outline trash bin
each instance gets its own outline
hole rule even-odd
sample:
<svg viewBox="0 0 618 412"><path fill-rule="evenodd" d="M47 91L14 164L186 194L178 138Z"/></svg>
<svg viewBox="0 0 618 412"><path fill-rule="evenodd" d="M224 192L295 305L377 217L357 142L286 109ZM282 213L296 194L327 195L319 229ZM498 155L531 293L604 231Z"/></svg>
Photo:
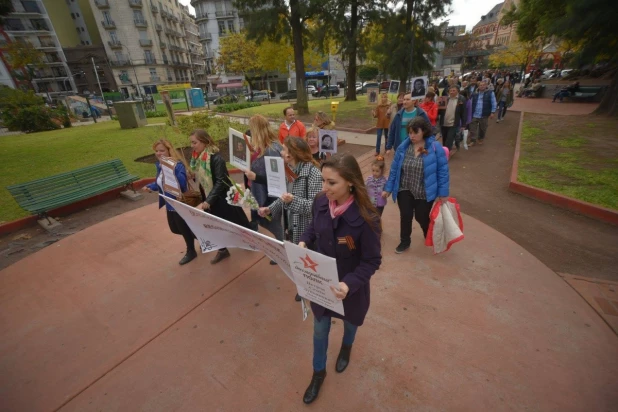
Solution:
<svg viewBox="0 0 618 412"><path fill-rule="evenodd" d="M114 105L119 122L122 129L135 128L146 126L148 122L145 113L142 102L132 101L126 101L124 102L116 102Z"/></svg>

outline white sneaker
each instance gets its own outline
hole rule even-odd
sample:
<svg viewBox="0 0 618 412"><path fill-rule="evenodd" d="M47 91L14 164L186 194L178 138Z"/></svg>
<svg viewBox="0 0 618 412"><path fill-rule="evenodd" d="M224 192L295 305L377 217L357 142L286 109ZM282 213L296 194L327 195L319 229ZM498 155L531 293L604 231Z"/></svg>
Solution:
<svg viewBox="0 0 618 412"><path fill-rule="evenodd" d="M496 123L499 123L500 121L500 119L496 120Z"/></svg>

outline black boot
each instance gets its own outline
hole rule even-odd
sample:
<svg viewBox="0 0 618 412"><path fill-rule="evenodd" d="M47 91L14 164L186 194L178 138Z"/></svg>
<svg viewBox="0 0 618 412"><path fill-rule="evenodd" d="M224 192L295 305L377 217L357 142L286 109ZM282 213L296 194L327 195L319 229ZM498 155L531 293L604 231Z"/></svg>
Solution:
<svg viewBox="0 0 618 412"><path fill-rule="evenodd" d="M197 252L194 250L190 250L192 251L187 251L187 252L183 258L179 261L179 264L182 265L186 264L193 260L197 257Z"/></svg>
<svg viewBox="0 0 618 412"><path fill-rule="evenodd" d="M313 402L317 398L320 389L324 381L326 375L326 371L325 369L321 371L313 373L312 379L303 397L303 401L305 404L309 404Z"/></svg>
<svg viewBox="0 0 618 412"><path fill-rule="evenodd" d="M340 373L344 371L347 367L349 363L352 346L353 345L348 345L342 344L339 355L338 356L336 364L336 372Z"/></svg>
<svg viewBox="0 0 618 412"><path fill-rule="evenodd" d="M222 249L217 252L216 256L212 259L210 263L214 265L225 259L230 257L230 254L228 250L226 249Z"/></svg>

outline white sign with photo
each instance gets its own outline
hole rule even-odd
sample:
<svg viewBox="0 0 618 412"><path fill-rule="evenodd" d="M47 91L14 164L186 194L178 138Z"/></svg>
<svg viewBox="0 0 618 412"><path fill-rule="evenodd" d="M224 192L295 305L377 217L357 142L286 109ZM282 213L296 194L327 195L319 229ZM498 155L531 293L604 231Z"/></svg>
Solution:
<svg viewBox="0 0 618 412"><path fill-rule="evenodd" d="M400 81L393 80L390 82L389 89L389 93L392 94L397 94L399 93Z"/></svg>
<svg viewBox="0 0 618 412"><path fill-rule="evenodd" d="M372 88L367 88L367 99L368 105L376 105L380 102L378 102L379 94L379 88L377 87L370 87Z"/></svg>
<svg viewBox="0 0 618 412"><path fill-rule="evenodd" d="M176 177L174 172L176 165L176 161L173 159L165 157L161 157L159 160L161 168L163 187L164 192L170 193L176 197L180 197L182 193L179 183Z"/></svg>
<svg viewBox="0 0 618 412"><path fill-rule="evenodd" d="M428 84L428 76L423 76L421 77L417 77L412 79L412 83L411 96L413 98L424 98L427 92Z"/></svg>
<svg viewBox="0 0 618 412"><path fill-rule="evenodd" d="M277 156L265 156L264 159L265 160L268 195L274 197L279 197L287 192L285 169L284 163L282 158Z"/></svg>
<svg viewBox="0 0 618 412"><path fill-rule="evenodd" d="M297 288L298 294L302 297L342 315L345 315L342 301L336 298L331 286L337 288L339 284L338 273L335 259L301 247L289 242L285 242L285 249L287 253L288 259Z"/></svg>
<svg viewBox="0 0 618 412"><path fill-rule="evenodd" d="M229 128L229 154L230 164L240 169L245 170L250 169L250 151L248 146L244 138L242 133L232 128Z"/></svg>
<svg viewBox="0 0 618 412"><path fill-rule="evenodd" d="M337 135L337 131L331 130L319 129L319 146L321 152L330 153L337 153L337 145L338 141Z"/></svg>

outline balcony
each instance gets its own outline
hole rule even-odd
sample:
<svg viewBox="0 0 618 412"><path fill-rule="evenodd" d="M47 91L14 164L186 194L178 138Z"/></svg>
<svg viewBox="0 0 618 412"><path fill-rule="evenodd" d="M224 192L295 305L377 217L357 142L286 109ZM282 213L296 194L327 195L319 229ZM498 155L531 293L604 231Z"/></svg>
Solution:
<svg viewBox="0 0 618 412"><path fill-rule="evenodd" d="M169 81L173 81L173 77L171 76L167 76L167 80Z"/></svg>
<svg viewBox="0 0 618 412"><path fill-rule="evenodd" d="M201 21L209 19L207 13L199 12L196 11L196 23L200 22Z"/></svg>
<svg viewBox="0 0 618 412"><path fill-rule="evenodd" d="M121 83L122 84L132 84L132 82L130 78L122 78L120 79Z"/></svg>
<svg viewBox="0 0 618 412"><path fill-rule="evenodd" d="M157 62L155 58L150 57L145 59L144 64L150 65L154 65L158 63Z"/></svg>
<svg viewBox="0 0 618 412"><path fill-rule="evenodd" d="M171 14L166 11L162 9L161 12L161 17L166 19L170 19L171 18Z"/></svg>
<svg viewBox="0 0 618 412"><path fill-rule="evenodd" d="M134 23L136 27L141 28L146 28L147 26L147 21L144 19L134 19Z"/></svg>
<svg viewBox="0 0 618 412"><path fill-rule="evenodd" d="M233 17L235 13L234 11L216 11L215 14L216 18L226 18Z"/></svg>
<svg viewBox="0 0 618 412"><path fill-rule="evenodd" d="M50 31L46 24L40 23L33 23L31 19L32 24L22 24L21 22L17 24L6 24L5 22L4 29L7 32L15 32L12 34L16 35L29 34L26 32Z"/></svg>
<svg viewBox="0 0 618 412"><path fill-rule="evenodd" d="M38 47L39 48L43 49L44 48L55 48L57 47L55 43L53 42L43 42L41 41Z"/></svg>
<svg viewBox="0 0 618 412"><path fill-rule="evenodd" d="M157 23L156 22L155 27L156 31L160 32L161 30L162 32L163 28L161 24Z"/></svg>
<svg viewBox="0 0 618 412"><path fill-rule="evenodd" d="M154 5L151 5L151 10L153 14L157 14L159 11L158 7Z"/></svg>
<svg viewBox="0 0 618 412"><path fill-rule="evenodd" d="M133 8L142 8L143 5L142 0L128 0L129 2L129 6Z"/></svg>
<svg viewBox="0 0 618 412"><path fill-rule="evenodd" d="M151 74L150 78L151 82L160 82L161 80L160 76L152 76Z"/></svg>
<svg viewBox="0 0 618 412"><path fill-rule="evenodd" d="M125 66L129 66L130 64L129 60L122 58L124 59L110 60L109 62L111 66L120 67Z"/></svg>
<svg viewBox="0 0 618 412"><path fill-rule="evenodd" d="M162 49L166 49L167 45L165 42L160 42L160 48Z"/></svg>
<svg viewBox="0 0 618 412"><path fill-rule="evenodd" d="M212 39L212 37L211 33L200 33L199 36L200 41L211 41Z"/></svg>
<svg viewBox="0 0 618 412"><path fill-rule="evenodd" d="M153 44L152 40L148 39L139 39L140 46L145 47L151 47Z"/></svg>
<svg viewBox="0 0 618 412"><path fill-rule="evenodd" d="M111 49L121 49L122 47L122 43L118 40L111 40L107 42Z"/></svg>
<svg viewBox="0 0 618 412"><path fill-rule="evenodd" d="M173 21L177 23L179 22L179 20L177 16L172 15L171 14L170 19Z"/></svg>
<svg viewBox="0 0 618 412"><path fill-rule="evenodd" d="M95 5L100 9L109 9L110 7L109 0L94 0Z"/></svg>
<svg viewBox="0 0 618 412"><path fill-rule="evenodd" d="M35 1L28 1L24 2L13 2L13 9L12 14L16 15L27 14L42 14L42 13L38 5Z"/></svg>
<svg viewBox="0 0 618 412"><path fill-rule="evenodd" d="M105 20L101 21L101 25L104 26L102 27L108 30L112 29L116 29L116 25L114 21L110 19L111 20Z"/></svg>

